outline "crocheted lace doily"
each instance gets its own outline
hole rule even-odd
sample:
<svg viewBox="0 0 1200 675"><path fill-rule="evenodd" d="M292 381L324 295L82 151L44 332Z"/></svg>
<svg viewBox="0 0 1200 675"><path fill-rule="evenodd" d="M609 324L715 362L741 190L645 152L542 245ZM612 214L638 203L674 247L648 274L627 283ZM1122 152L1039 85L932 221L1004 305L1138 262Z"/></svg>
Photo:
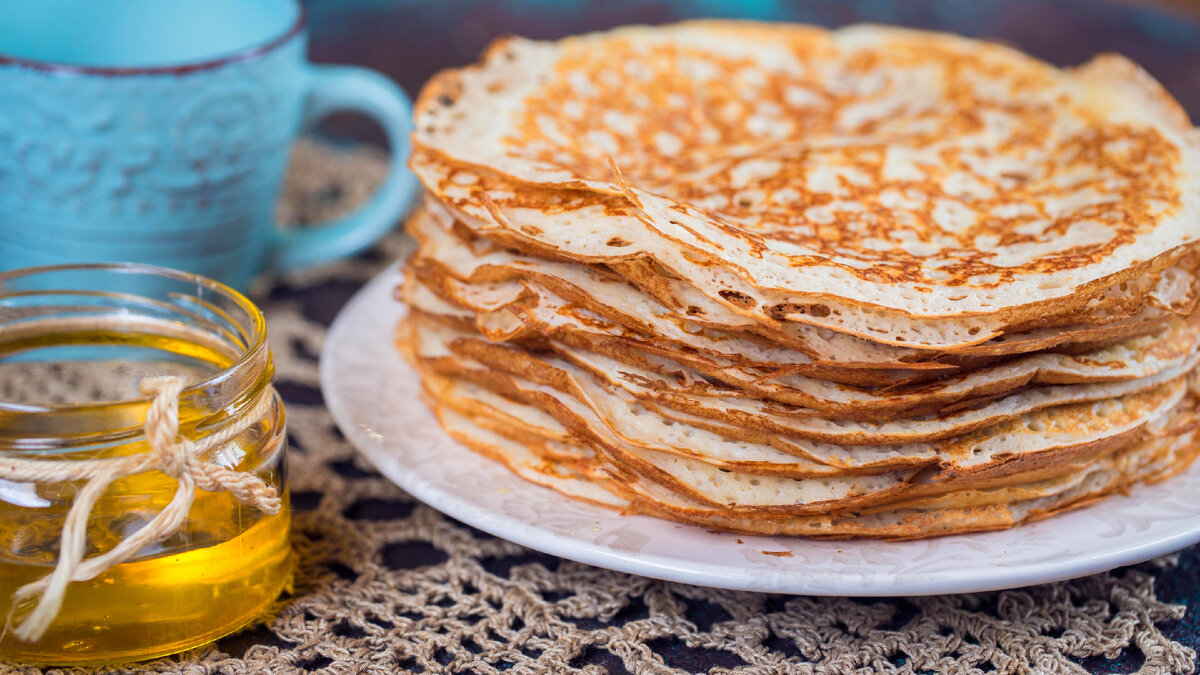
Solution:
<svg viewBox="0 0 1200 675"><path fill-rule="evenodd" d="M714 673L1074 673L1087 672L1192 673L1196 652L1163 633L1187 614L1184 605L1162 603L1155 595L1155 579L1197 568L1197 550L1163 558L1140 566L1075 580L1017 590L969 595L874 600L777 596L708 589L640 578L542 555L459 524L414 501L358 458L323 408L316 363L326 327L355 290L410 247L398 232L358 259L281 278L258 289L256 299L266 311L281 392L288 405L296 550L300 559L293 593L277 603L270 618L212 645L135 667L142 672L217 673L327 672L332 673ZM376 151L343 151L309 142L298 145L279 217L286 222L314 222L343 211L369 193L383 174L386 160Z"/></svg>

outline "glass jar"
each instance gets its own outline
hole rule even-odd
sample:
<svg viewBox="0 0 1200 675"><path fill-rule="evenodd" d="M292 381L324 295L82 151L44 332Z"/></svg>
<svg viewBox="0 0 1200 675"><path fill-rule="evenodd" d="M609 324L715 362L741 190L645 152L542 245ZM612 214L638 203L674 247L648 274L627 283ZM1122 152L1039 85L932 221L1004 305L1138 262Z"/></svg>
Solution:
<svg viewBox="0 0 1200 675"><path fill-rule="evenodd" d="M0 659L45 664L100 663L156 657L188 649L235 631L263 612L289 583L293 564L286 485L284 408L271 383L274 374L263 315L247 298L222 284L194 275L149 266L118 264L50 267L0 273L0 620L8 616L0 642ZM60 603L54 608L53 585L29 586L77 557ZM31 635L32 616L39 605L50 622ZM89 508L89 490L100 492ZM65 543L77 534L80 547Z"/></svg>

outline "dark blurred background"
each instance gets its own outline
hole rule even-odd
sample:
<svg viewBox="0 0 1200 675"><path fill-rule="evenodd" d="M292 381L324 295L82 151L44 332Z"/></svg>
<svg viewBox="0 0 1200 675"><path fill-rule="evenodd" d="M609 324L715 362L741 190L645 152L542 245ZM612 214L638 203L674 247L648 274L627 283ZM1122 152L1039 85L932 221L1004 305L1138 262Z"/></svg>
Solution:
<svg viewBox="0 0 1200 675"><path fill-rule="evenodd" d="M831 26L867 21L936 29L1006 42L1057 65L1079 64L1099 52L1120 52L1145 67L1181 101L1195 123L1200 123L1200 0L307 0L311 33L310 55L315 62L360 64L388 74L414 96L426 79L439 69L472 62L493 37L512 34L536 38L551 38L632 23L661 23L696 17L732 17L803 22ZM320 131L328 137L382 142L380 133L363 120L337 116L323 124Z"/></svg>

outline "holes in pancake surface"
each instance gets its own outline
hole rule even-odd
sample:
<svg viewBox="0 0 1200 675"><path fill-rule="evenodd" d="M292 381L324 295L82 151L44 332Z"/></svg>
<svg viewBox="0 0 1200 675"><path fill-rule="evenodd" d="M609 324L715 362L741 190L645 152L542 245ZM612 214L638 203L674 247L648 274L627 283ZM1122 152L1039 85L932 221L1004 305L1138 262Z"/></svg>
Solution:
<svg viewBox="0 0 1200 675"><path fill-rule="evenodd" d="M803 314L802 306L794 303L781 303L769 308L767 311L770 316L777 320L784 320L787 314Z"/></svg>
<svg viewBox="0 0 1200 675"><path fill-rule="evenodd" d="M698 307L693 305L687 307L686 312L689 316L699 315L704 313L702 309Z"/></svg>
<svg viewBox="0 0 1200 675"><path fill-rule="evenodd" d="M719 292L719 295L727 301L734 304L743 309L751 308L757 304L755 300L742 292L726 289Z"/></svg>
<svg viewBox="0 0 1200 675"><path fill-rule="evenodd" d="M629 246L632 242L618 236L614 236L606 242L607 246L612 247L622 247Z"/></svg>
<svg viewBox="0 0 1200 675"><path fill-rule="evenodd" d="M839 314L827 305L821 304L806 305L798 303L781 303L767 309L769 315L778 320L783 320L786 316L791 314L812 316L818 318L825 318L830 316Z"/></svg>

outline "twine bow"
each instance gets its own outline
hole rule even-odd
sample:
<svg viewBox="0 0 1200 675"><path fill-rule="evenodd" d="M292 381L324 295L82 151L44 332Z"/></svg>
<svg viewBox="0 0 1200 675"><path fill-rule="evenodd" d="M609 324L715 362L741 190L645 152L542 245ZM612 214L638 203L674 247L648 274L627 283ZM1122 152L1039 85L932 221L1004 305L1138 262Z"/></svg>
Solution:
<svg viewBox="0 0 1200 675"><path fill-rule="evenodd" d="M282 502L276 490L254 475L222 467L199 458L204 453L228 442L264 417L273 403L271 388L264 391L251 411L217 432L197 442L179 437L179 396L185 385L181 377L148 377L139 384L142 395L153 396L143 427L151 451L128 456L90 460L33 460L0 458L0 478L22 482L88 481L78 492L64 521L58 561L53 572L16 590L13 596L13 611L23 601L41 595L35 607L13 633L26 643L40 639L59 612L69 582L89 580L136 555L143 548L171 536L186 522L197 489L213 492L227 491L241 502L256 507L269 515L278 514ZM150 471L159 471L179 481L172 501L146 524L105 553L84 560L87 521L94 504L114 480Z"/></svg>

